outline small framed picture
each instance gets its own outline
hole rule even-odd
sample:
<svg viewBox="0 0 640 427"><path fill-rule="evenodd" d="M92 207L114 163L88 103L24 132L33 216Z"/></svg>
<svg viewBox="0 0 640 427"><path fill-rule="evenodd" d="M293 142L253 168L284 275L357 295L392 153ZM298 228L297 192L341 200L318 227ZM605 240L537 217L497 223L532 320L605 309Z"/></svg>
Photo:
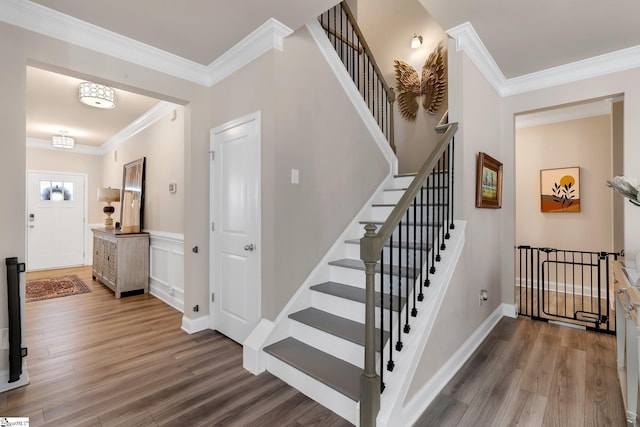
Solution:
<svg viewBox="0 0 640 427"><path fill-rule="evenodd" d="M485 153L479 151L477 159L477 169L476 208L501 208L502 198L502 181L503 165L497 160Z"/></svg>
<svg viewBox="0 0 640 427"><path fill-rule="evenodd" d="M541 212L553 212L557 213L580 212L580 167L564 167L566 168L546 169L540 171Z"/></svg>

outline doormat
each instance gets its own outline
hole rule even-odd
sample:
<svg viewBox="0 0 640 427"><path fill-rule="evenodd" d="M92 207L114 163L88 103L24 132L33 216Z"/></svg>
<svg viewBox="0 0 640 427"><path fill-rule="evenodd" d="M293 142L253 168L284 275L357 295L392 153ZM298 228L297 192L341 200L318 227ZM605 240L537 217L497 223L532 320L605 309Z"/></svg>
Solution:
<svg viewBox="0 0 640 427"><path fill-rule="evenodd" d="M46 279L40 279L28 280L26 283L26 303L30 302L55 298L92 292L86 283L76 275L70 275L68 276L63 276Z"/></svg>

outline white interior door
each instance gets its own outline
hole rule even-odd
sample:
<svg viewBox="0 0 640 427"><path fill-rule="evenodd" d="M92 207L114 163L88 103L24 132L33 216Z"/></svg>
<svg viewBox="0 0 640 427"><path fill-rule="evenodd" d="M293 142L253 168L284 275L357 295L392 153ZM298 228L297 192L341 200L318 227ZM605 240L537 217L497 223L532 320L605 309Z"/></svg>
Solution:
<svg viewBox="0 0 640 427"><path fill-rule="evenodd" d="M261 319L261 304L260 187L260 115L257 113L231 122L212 130L210 145L212 153L210 180L211 202L210 213L212 217L210 287L213 295L210 312L212 328L242 344Z"/></svg>
<svg viewBox="0 0 640 427"><path fill-rule="evenodd" d="M85 195L85 176L76 174L37 172L28 172L27 183L27 270L38 270L84 265Z"/></svg>

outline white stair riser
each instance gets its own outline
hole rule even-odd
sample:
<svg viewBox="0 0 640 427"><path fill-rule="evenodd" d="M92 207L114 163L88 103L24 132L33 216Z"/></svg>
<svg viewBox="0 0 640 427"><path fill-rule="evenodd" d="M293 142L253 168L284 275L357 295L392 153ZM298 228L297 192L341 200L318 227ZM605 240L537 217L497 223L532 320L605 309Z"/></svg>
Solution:
<svg viewBox="0 0 640 427"><path fill-rule="evenodd" d="M266 368L269 372L281 379L307 396L331 410L351 423L356 424L359 417L357 407L357 403L333 389L269 354L265 354Z"/></svg>
<svg viewBox="0 0 640 427"><path fill-rule="evenodd" d="M394 177L393 182L393 188L407 188L413 181L415 177L413 174L408 176L399 176ZM433 173L431 179L434 180L440 179L440 183L447 179L446 173Z"/></svg>
<svg viewBox="0 0 640 427"><path fill-rule="evenodd" d="M432 188L432 189L426 191L422 196L423 200L422 199L423 204L431 203L432 204L440 198L442 201L446 200L447 195L447 191L446 187L441 190ZM404 193L403 189L398 189L394 190L384 190L382 199L384 204L397 204L400 199Z"/></svg>
<svg viewBox="0 0 640 427"><path fill-rule="evenodd" d="M346 244L346 258L353 259L360 259L360 246L357 244ZM403 265L406 264L405 260L408 251L410 261L410 265L414 265L413 261L414 251L416 254L416 261L415 265L420 265L420 261L419 259L420 255L420 251L408 250L405 248L401 248L400 251L403 261ZM385 260L386 265L390 259L389 255L391 250L390 247L385 247L383 250L383 256ZM397 259L398 255L398 249L396 245L394 248L394 259ZM427 253L426 251L423 251L423 264Z"/></svg>
<svg viewBox="0 0 640 427"><path fill-rule="evenodd" d="M414 223L414 219L417 217L419 221L427 222L429 220L434 220L439 216L443 218L450 215L450 212L441 205L437 206L429 205L431 206L423 206L420 208L416 208L415 214L413 207L409 211L409 221ZM376 221L386 221L389 216L395 207L395 205L387 205L381 206L377 205L372 208L371 220ZM406 222L406 217L402 219ZM420 212L422 209L422 217Z"/></svg>
<svg viewBox="0 0 640 427"><path fill-rule="evenodd" d="M365 308L364 304L354 301L319 292L312 292L311 297L311 306L318 309L334 315L358 322L363 323L365 316ZM385 309L383 314L385 319L385 329L388 329L389 310ZM380 328L380 311L377 307L376 312L376 328ZM397 316L394 314L394 318Z"/></svg>
<svg viewBox="0 0 640 427"><path fill-rule="evenodd" d="M362 368L364 367L364 347L360 345L315 328L300 322L290 319L290 332L292 337L310 346Z"/></svg>

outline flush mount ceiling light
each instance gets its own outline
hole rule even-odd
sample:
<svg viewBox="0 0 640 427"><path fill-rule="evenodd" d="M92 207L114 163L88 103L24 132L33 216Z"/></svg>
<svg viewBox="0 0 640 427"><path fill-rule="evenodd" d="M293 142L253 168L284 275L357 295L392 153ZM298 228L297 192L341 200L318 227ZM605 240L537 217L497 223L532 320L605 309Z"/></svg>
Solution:
<svg viewBox="0 0 640 427"><path fill-rule="evenodd" d="M411 48L415 49L420 47L422 44L423 40L422 36L418 36L414 34L414 35L412 39L411 40Z"/></svg>
<svg viewBox="0 0 640 427"><path fill-rule="evenodd" d="M68 149L73 149L75 145L75 141L74 138L67 136L67 131L60 131L60 135L54 135L52 138L52 143L53 147L57 148Z"/></svg>
<svg viewBox="0 0 640 427"><path fill-rule="evenodd" d="M114 108L116 103L115 92L113 88L100 84L89 82L82 82L79 87L79 101L90 106L107 109Z"/></svg>

